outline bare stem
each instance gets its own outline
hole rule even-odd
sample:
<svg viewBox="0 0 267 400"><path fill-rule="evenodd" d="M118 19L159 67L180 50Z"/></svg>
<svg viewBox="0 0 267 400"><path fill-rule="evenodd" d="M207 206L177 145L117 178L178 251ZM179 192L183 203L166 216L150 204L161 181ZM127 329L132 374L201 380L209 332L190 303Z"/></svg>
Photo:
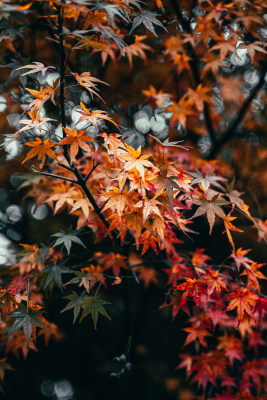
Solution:
<svg viewBox="0 0 267 400"><path fill-rule="evenodd" d="M78 181L67 177L59 176L58 175L45 172L40 171L38 172L42 175L53 177L58 179L62 179L66 181L70 181L70 182L78 184Z"/></svg>

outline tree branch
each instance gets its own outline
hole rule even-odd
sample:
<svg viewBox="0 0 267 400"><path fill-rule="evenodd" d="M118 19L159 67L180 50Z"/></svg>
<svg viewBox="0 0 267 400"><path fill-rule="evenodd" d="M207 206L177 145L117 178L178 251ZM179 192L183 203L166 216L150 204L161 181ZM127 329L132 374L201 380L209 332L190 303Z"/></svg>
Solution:
<svg viewBox="0 0 267 400"><path fill-rule="evenodd" d="M84 182L86 182L93 172L97 167L100 163L101 162L97 162L95 165L93 161L93 166L91 170L88 174L84 179Z"/></svg>
<svg viewBox="0 0 267 400"><path fill-rule="evenodd" d="M59 176L58 175L45 172L39 171L35 171L38 172L41 174L41 175L53 177L58 179L62 179L66 181L70 181L70 182L78 184L78 181L67 177Z"/></svg>
<svg viewBox="0 0 267 400"><path fill-rule="evenodd" d="M211 159L215 158L218 153L219 153L221 149L233 136L238 126L242 121L246 113L247 112L252 101L259 91L264 84L267 65L267 63L264 63L260 76L259 82L258 83L252 90L249 96L246 98L239 111L230 124L227 131L226 132L221 139L222 140L217 141L214 146L207 158Z"/></svg>
<svg viewBox="0 0 267 400"><path fill-rule="evenodd" d="M59 44L60 66L60 96L61 116L62 128L66 127L65 106L65 96L64 92L65 86L65 54L64 49L63 26L63 22L62 7L58 6L58 26ZM105 217L88 187L85 180L81 175L75 164L71 162L71 161L67 146L64 146L63 150L63 154L65 158L70 166L71 170L75 175L77 179L77 183L81 186L86 196L92 205L95 212L108 230L110 226L109 222ZM115 229L110 233L116 241L119 233L116 229ZM67 137L63 128L63 137ZM61 0L61 4L65 4L65 0Z"/></svg>

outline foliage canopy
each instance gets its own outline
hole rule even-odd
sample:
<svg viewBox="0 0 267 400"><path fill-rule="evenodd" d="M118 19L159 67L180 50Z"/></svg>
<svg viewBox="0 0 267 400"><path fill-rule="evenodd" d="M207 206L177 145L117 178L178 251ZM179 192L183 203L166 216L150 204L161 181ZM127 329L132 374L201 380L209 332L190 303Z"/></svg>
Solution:
<svg viewBox="0 0 267 400"><path fill-rule="evenodd" d="M55 217L62 215L69 221L46 237L46 242L19 243L15 261L1 268L1 339L3 357L0 361L1 381L6 370L12 368L7 361L10 353L27 355L29 349L35 349L36 337L44 336L45 342L60 338L60 331L45 312L47 298L59 294L65 300L61 312L73 312L73 322L91 319L88 329L97 329L99 321L112 315L112 291L131 282L136 291L141 285L146 291L154 285L161 293L159 312L171 311L172 318L186 322L186 336L178 367L186 370L187 379L197 384L191 390L173 386L179 399L229 400L234 399L267 399L266 373L267 359L259 355L259 348L265 345L267 298L260 284L266 279L262 262L249 257L250 249L243 249L242 236L251 226L257 233L261 247L265 246L267 231L264 208L250 206L251 200L244 196L242 184L253 171L259 171L262 188L266 177L264 171L267 155L264 129L266 122L266 5L265 0L201 1L78 0L24 1L0 1L0 57L5 79L2 85L3 127L7 132L3 137L3 154L15 164L21 180L18 190L24 198L34 200L35 210L44 205L50 209ZM214 263L207 250L198 246L199 234L214 237L227 249ZM133 324L121 371L111 375L119 377L130 369L136 303L133 297Z"/></svg>

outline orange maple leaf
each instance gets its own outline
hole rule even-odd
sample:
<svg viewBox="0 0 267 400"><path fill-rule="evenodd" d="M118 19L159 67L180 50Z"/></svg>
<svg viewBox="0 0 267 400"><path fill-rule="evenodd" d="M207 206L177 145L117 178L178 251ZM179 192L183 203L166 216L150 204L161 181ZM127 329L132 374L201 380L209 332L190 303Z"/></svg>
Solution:
<svg viewBox="0 0 267 400"><path fill-rule="evenodd" d="M119 154L118 158L125 163L121 172L131 170L135 168L139 172L144 182L144 175L145 171L144 167L148 168L152 168L153 164L149 161L146 159L150 157L150 154L142 155L141 157L141 146L136 150L132 147L126 144L125 143L126 149L128 151L126 151L121 154Z"/></svg>
<svg viewBox="0 0 267 400"><path fill-rule="evenodd" d="M135 42L128 46L124 48L124 50L128 58L129 63L131 68L132 68L132 60L133 56L137 56L141 58L145 61L146 61L146 57L145 50L147 51L151 51L150 47L144 43L142 43L142 40L146 39L147 36L140 36L136 35L135 38Z"/></svg>
<svg viewBox="0 0 267 400"><path fill-rule="evenodd" d="M93 111L88 110L85 106L81 101L80 105L83 110L78 112L82 115L76 124L77 124L83 121L87 120L93 125L97 126L98 124L98 119L103 119L108 121L115 125L118 129L119 129L118 125L111 119L106 116L106 112L101 110L91 110Z"/></svg>
<svg viewBox="0 0 267 400"><path fill-rule="evenodd" d="M196 339L198 339L201 344L205 347L207 346L207 343L205 339L206 336L212 336L212 334L202 327L197 327L193 326L195 327L191 327L183 329L184 331L189 333L184 344L184 346L188 345L191 342L195 342Z"/></svg>
<svg viewBox="0 0 267 400"><path fill-rule="evenodd" d="M183 291L183 293L179 307L186 303L187 297L192 297L198 306L200 306L200 293L203 292L203 281L195 279L196 278L190 279L192 278L185 278L186 282L183 283L177 286L176 289L179 290Z"/></svg>
<svg viewBox="0 0 267 400"><path fill-rule="evenodd" d="M93 99L93 95L94 95L98 96L103 102L103 100L99 94L96 92L100 90L96 87L96 83L102 83L108 85L110 85L109 84L97 78L93 77L90 73L91 72L85 72L80 75L77 73L71 73L75 78L79 84L89 91L89 92Z"/></svg>
<svg viewBox="0 0 267 400"><path fill-rule="evenodd" d="M92 207L89 201L85 196L82 191L78 189L77 192L77 200L75 197L75 202L70 212L71 213L72 213L80 209L81 209L86 219L90 218L89 217L90 208L92 208Z"/></svg>
<svg viewBox="0 0 267 400"><path fill-rule="evenodd" d="M159 201L154 198L150 200L146 197L142 197L144 198L138 202L134 207L141 208L143 209L143 216L142 225L150 215L151 214L155 214L162 218L163 218L160 211L158 207L158 205L163 205Z"/></svg>
<svg viewBox="0 0 267 400"><path fill-rule="evenodd" d="M210 88L206 87L201 84L199 84L196 89L197 90L194 90L190 88L188 90L188 95L190 100L195 104L197 109L201 112L203 111L204 107L204 102L210 103L211 96L210 93L211 92Z"/></svg>
<svg viewBox="0 0 267 400"><path fill-rule="evenodd" d="M171 129L176 122L180 122L184 129L186 125L186 121L187 117L195 114L194 108L194 104L192 100L187 98L185 94L179 101L178 103L173 102L173 104L166 109L167 112L171 112L173 113L170 124Z"/></svg>
<svg viewBox="0 0 267 400"><path fill-rule="evenodd" d="M76 157L78 153L79 147L83 149L85 151L90 152L91 150L87 142L92 142L95 140L85 134L86 130L87 129L84 129L78 132L76 128L75 127L73 132L71 130L64 127L62 127L64 131L68 136L68 137L63 138L57 145L59 146L66 145L70 144L70 153L71 161L74 162Z"/></svg>
<svg viewBox="0 0 267 400"><path fill-rule="evenodd" d="M226 279L220 276L219 275L219 270L217 271L212 271L209 267L208 270L209 275L207 277L206 275L204 279L208 284L208 296L212 296L211 295L214 291L216 289L219 299L220 297L222 288L223 289L227 291L226 283Z"/></svg>
<svg viewBox="0 0 267 400"><path fill-rule="evenodd" d="M157 90L151 85L150 84L149 90L143 90L142 92L147 98L147 99L146 103L150 103L153 107L157 106L159 107L163 107L164 103L164 97L167 98L171 97L171 95L167 93L163 93L161 89L158 93Z"/></svg>
<svg viewBox="0 0 267 400"><path fill-rule="evenodd" d="M157 247L156 243L160 243L160 239L148 230L146 230L146 231L142 233L140 237L139 244L142 244L143 246L141 256L147 251L150 246L151 246L156 253L157 254L158 254Z"/></svg>
<svg viewBox="0 0 267 400"><path fill-rule="evenodd" d="M244 232L236 227L230 222L236 219L238 217L231 217L231 212L228 214L223 219L225 227L225 231L227 235L228 239L232 246L235 251L235 246L233 241L232 236L230 231L233 230L231 231Z"/></svg>
<svg viewBox="0 0 267 400"><path fill-rule="evenodd" d="M137 270L139 279L143 281L144 283L144 287L146 287L146 288L152 283L153 283L157 284L158 282L156 271L152 268L138 267L135 269ZM141 239L140 242L141 244Z"/></svg>
<svg viewBox="0 0 267 400"><path fill-rule="evenodd" d="M40 89L40 91L35 90L27 88L26 89L37 99L30 103L31 104L27 107L26 111L32 107L33 105L34 107L33 111L38 110L39 110L43 107L44 103L50 99L55 106L55 98L54 100L56 89L58 88L59 82L59 78L54 82L53 87L47 86L43 88Z"/></svg>
<svg viewBox="0 0 267 400"><path fill-rule="evenodd" d="M23 143L28 146L33 147L22 162L23 165L27 160L28 160L38 155L38 160L41 160L40 167L41 170L43 166L47 155L48 156L52 158L52 159L57 160L57 158L54 152L51 148L55 146L55 143L49 141L51 140L47 139L46 138L43 142L39 137L35 137L36 141L34 141Z"/></svg>
<svg viewBox="0 0 267 400"><path fill-rule="evenodd" d="M247 315L253 318L253 308L255 305L257 300L256 295L246 288L245 289L241 289L237 288L236 292L231 293L229 294L232 299L228 306L225 310L225 312L233 310L236 308L237 310L237 317L238 315L237 323L238 327L240 323Z"/></svg>
<svg viewBox="0 0 267 400"><path fill-rule="evenodd" d="M103 212L109 208L116 208L117 211L120 219L126 206L130 199L128 195L127 194L128 190L127 186L124 190L112 186L108 192L102 194L102 196L109 198L101 212Z"/></svg>

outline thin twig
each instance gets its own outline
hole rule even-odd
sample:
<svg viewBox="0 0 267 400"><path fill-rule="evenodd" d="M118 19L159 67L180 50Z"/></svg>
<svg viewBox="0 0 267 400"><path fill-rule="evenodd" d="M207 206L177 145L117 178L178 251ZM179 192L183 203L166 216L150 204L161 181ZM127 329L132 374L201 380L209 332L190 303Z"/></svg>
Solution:
<svg viewBox="0 0 267 400"><path fill-rule="evenodd" d="M78 181L73 179L61 176L59 176L55 174L47 173L48 172L37 171L42 175L53 177L58 179L62 179L66 181L70 181L70 182L78 184Z"/></svg>
<svg viewBox="0 0 267 400"><path fill-rule="evenodd" d="M58 165L66 169L71 172L74 172L74 170L70 167L62 163L58 162Z"/></svg>
<svg viewBox="0 0 267 400"><path fill-rule="evenodd" d="M139 278L138 278L134 269L130 262L127 260L126 259L126 263L131 271L137 283L139 284L140 282Z"/></svg>

